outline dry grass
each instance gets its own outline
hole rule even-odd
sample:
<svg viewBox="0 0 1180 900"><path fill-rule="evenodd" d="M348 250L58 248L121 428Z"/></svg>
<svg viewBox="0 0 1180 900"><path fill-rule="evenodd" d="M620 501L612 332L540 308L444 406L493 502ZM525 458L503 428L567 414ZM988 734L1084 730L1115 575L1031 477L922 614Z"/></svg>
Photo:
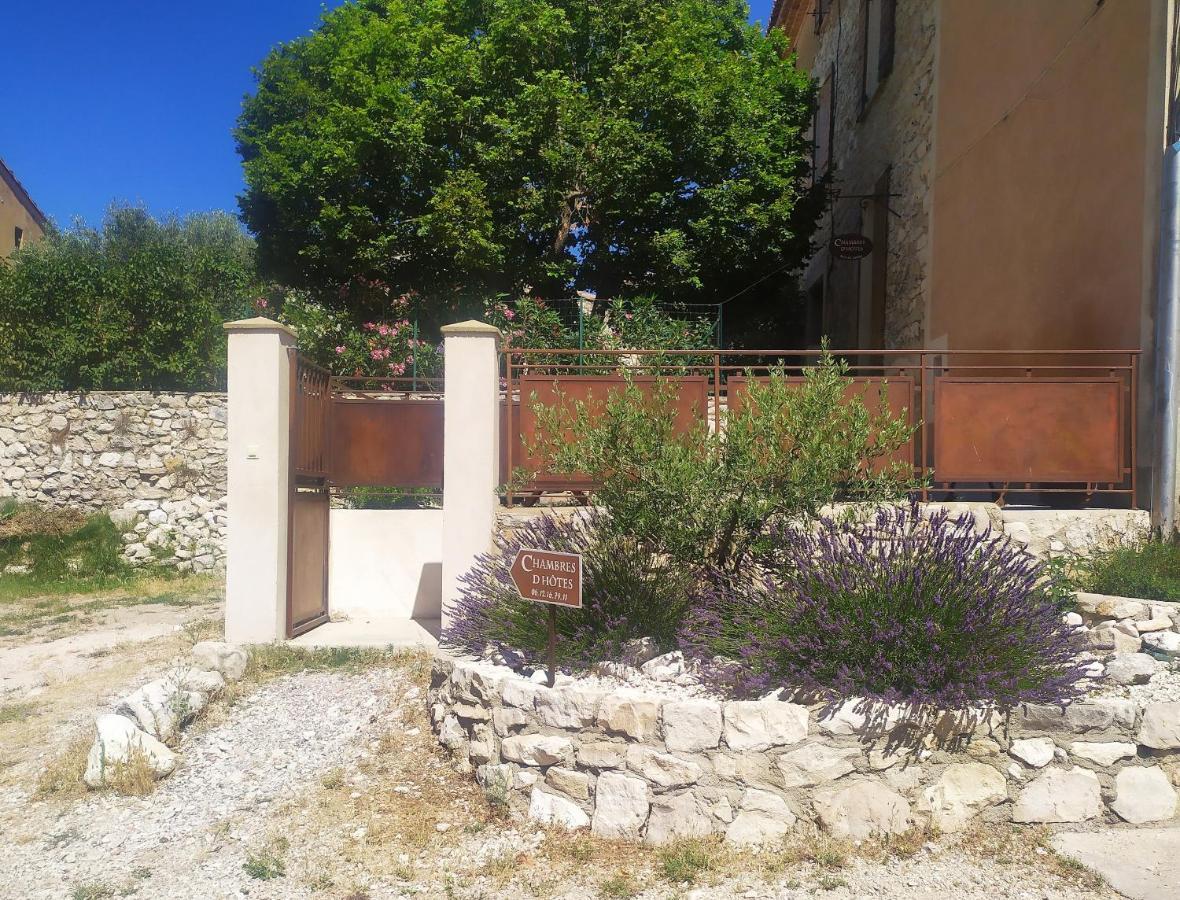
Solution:
<svg viewBox="0 0 1180 900"><path fill-rule="evenodd" d="M137 747L132 750L127 760L109 765L105 774L108 788L119 795L140 797L145 796L155 790L156 780L151 765L145 753Z"/></svg>
<svg viewBox="0 0 1180 900"><path fill-rule="evenodd" d="M959 838L957 846L966 853L1004 865L1026 865L1048 870L1057 876L1086 890L1099 891L1106 887L1105 878L1077 861L1056 853L1049 842L1052 832L1044 826L1023 827L977 823Z"/></svg>
<svg viewBox="0 0 1180 900"><path fill-rule="evenodd" d="M88 791L83 779L87 759L93 740L90 736L75 738L61 753L53 757L37 779L34 795L39 798L74 799L84 796Z"/></svg>

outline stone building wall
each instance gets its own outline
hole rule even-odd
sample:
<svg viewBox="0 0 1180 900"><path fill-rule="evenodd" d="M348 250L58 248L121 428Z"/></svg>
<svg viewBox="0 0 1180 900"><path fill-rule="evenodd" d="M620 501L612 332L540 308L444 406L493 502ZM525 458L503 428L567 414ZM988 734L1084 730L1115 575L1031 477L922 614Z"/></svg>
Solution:
<svg viewBox="0 0 1180 900"><path fill-rule="evenodd" d="M0 394L0 495L24 502L110 513L113 521L124 531L125 557L135 566L153 560L187 570L210 570L223 565L226 521L226 399L223 393L94 392L90 393Z"/></svg>
<svg viewBox="0 0 1180 900"><path fill-rule="evenodd" d="M936 28L936 3L931 0L897 0L895 24L895 52L893 68L862 113L861 78L865 26L862 4L842 4L824 21L811 74L819 82L834 77L834 132L831 158L834 190L846 196L834 198L831 212L821 220L815 243L822 248L805 270L804 287L827 271L829 275L824 329L838 346L856 346L859 279L867 278L871 258L862 262L831 259L826 248L832 234L859 231L862 200L847 196L873 194L879 177L890 167L890 192L899 195L889 200L886 290L885 347L906 349L923 346L930 268L930 202L934 163Z"/></svg>

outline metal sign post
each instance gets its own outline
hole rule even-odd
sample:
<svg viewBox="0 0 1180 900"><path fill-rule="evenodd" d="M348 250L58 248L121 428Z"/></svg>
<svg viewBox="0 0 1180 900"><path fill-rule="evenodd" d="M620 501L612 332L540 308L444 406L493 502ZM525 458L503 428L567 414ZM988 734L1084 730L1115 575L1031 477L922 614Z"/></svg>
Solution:
<svg viewBox="0 0 1180 900"><path fill-rule="evenodd" d="M513 582L522 600L548 604L548 687L554 687L556 671L556 612L558 605L580 609L582 605L582 556L578 554L523 548L517 551L510 571Z"/></svg>

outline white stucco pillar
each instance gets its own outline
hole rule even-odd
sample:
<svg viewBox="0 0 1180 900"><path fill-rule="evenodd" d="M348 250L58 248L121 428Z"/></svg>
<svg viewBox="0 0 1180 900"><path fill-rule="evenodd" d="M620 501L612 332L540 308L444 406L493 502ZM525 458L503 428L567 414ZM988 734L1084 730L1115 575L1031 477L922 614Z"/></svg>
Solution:
<svg viewBox="0 0 1180 900"><path fill-rule="evenodd" d="M451 605L459 594L458 579L470 568L476 556L490 549L498 501L500 404L498 355L500 331L483 322L470 321L443 326L445 379L443 507L442 528L442 625L446 628Z"/></svg>
<svg viewBox="0 0 1180 900"><path fill-rule="evenodd" d="M285 638L286 618L291 366L288 350L295 342L295 331L280 323L260 317L225 323L228 334L228 403L227 506L228 516L225 630L228 641L253 643L268 642Z"/></svg>

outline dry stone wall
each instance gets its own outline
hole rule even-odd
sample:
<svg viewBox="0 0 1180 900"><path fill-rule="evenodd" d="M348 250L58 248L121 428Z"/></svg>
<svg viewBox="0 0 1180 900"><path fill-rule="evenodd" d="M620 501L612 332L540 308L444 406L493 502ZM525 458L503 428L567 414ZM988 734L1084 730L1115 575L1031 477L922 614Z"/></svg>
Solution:
<svg viewBox="0 0 1180 900"><path fill-rule="evenodd" d="M945 832L960 830L974 820L1050 823L1122 820L1134 825L1175 821L1180 773L1180 702L1148 702L1116 697L1080 701L1064 707L1026 704L1009 715L929 713L918 723L908 711L893 707L869 711L855 698L833 708L778 700L726 701L699 696L678 696L563 677L553 690L492 662L437 656L427 702L438 739L481 782L490 797L520 815L573 828L587 827L598 836L658 842L717 834L738 845L774 841L803 821L813 821L833 834L853 840L930 824Z"/></svg>
<svg viewBox="0 0 1180 900"><path fill-rule="evenodd" d="M210 570L223 566L226 519L226 399L223 393L96 392L83 394L0 395L0 496L38 504L107 512L124 533L124 556L135 566L152 560L187 570Z"/></svg>

